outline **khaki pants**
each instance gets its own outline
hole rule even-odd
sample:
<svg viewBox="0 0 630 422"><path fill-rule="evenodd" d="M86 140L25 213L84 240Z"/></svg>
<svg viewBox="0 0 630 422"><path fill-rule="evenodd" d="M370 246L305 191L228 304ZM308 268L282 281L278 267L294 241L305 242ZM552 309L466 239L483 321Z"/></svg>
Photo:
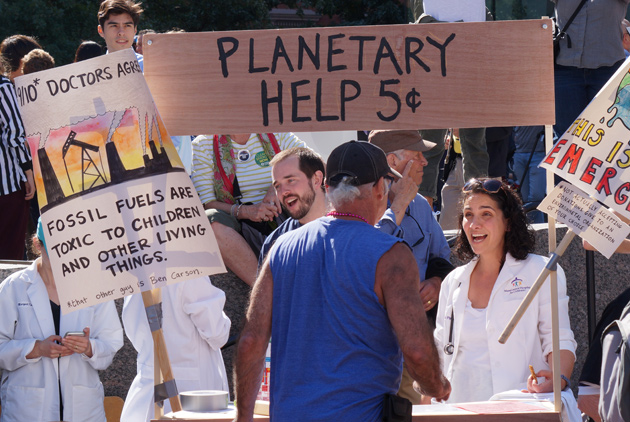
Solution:
<svg viewBox="0 0 630 422"><path fill-rule="evenodd" d="M397 395L404 398L408 399L412 404L416 405L421 404L421 395L413 389L413 379L408 372L404 363L403 362L403 367L402 378L399 390L398 389Z"/></svg>

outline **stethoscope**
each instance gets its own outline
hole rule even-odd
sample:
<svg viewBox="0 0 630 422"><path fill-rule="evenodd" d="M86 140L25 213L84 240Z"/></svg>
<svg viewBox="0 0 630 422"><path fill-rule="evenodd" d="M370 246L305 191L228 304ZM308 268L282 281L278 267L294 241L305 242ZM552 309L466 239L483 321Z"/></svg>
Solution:
<svg viewBox="0 0 630 422"><path fill-rule="evenodd" d="M454 304L452 309L451 316L451 317L448 342L444 347L444 353L447 355L453 355L454 351L453 335L454 319ZM458 289L461 285L461 280L458 286L458 287Z"/></svg>
<svg viewBox="0 0 630 422"><path fill-rule="evenodd" d="M444 346L444 353L447 355L453 355L454 351L453 336L454 314L454 312L452 308L450 327L448 343Z"/></svg>

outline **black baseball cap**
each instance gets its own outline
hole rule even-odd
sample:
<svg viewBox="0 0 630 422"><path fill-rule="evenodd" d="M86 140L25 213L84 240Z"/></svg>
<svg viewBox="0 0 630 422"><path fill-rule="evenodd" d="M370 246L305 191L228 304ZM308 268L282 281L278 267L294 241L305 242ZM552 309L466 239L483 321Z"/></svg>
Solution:
<svg viewBox="0 0 630 422"><path fill-rule="evenodd" d="M351 184L357 186L378 181L382 177L390 175L397 179L402 178L402 175L388 165L386 156L382 149L375 145L364 141L349 141L335 148L331 153L327 161L326 170L327 179L326 184L330 186L335 186L346 176L351 178Z"/></svg>

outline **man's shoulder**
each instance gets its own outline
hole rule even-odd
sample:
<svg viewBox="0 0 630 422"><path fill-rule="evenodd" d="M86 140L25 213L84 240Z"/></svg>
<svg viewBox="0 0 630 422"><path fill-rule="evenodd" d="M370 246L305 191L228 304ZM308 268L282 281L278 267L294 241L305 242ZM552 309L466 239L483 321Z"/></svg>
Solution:
<svg viewBox="0 0 630 422"><path fill-rule="evenodd" d="M274 241L284 234L299 228L302 226L300 222L290 217L283 222L266 238L265 243L269 243Z"/></svg>

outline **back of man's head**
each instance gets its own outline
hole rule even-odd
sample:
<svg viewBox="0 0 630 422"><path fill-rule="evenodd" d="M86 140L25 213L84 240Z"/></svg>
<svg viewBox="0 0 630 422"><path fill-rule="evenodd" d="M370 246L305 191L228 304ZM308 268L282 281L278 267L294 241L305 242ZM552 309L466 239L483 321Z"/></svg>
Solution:
<svg viewBox="0 0 630 422"><path fill-rule="evenodd" d="M45 51L41 49L36 49L29 52L23 59L23 72L25 75L28 74L53 68L54 68L55 64L54 58L50 54Z"/></svg>
<svg viewBox="0 0 630 422"><path fill-rule="evenodd" d="M102 28L106 20L112 15L119 15L124 13L129 14L133 21L135 26L137 27L141 13L142 14L143 10L140 3L136 3L131 0L104 0L101 4L97 15L99 24Z"/></svg>
<svg viewBox="0 0 630 422"><path fill-rule="evenodd" d="M371 143L360 141L349 141L335 148L331 153L328 159L326 169L326 185L334 187L346 177L355 186L376 182L382 177L390 175L395 179L403 178L400 174L389 166L385 153L381 148Z"/></svg>

